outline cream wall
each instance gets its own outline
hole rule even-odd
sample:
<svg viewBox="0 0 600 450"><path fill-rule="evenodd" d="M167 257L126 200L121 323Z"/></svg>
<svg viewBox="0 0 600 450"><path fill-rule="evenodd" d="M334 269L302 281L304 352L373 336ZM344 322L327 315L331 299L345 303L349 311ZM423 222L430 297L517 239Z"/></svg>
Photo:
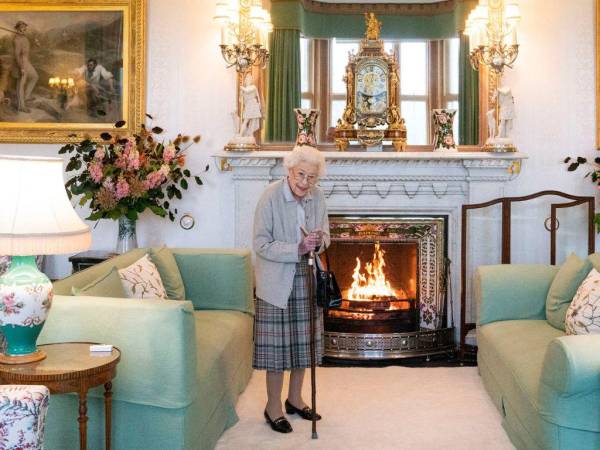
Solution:
<svg viewBox="0 0 600 450"><path fill-rule="evenodd" d="M214 0L148 0L148 54L147 111L156 117L155 123L163 127L169 136L180 132L203 135L202 142L189 150L188 163L193 172L201 173L207 163L211 166L208 173L201 174L205 183L202 187L191 186L177 206L180 212L190 212L196 219L196 226L189 232L176 225L147 213L138 224L138 240L140 245L201 246L231 246L233 242L232 218L227 207L233 199L228 174L219 173L210 156L221 149L234 130L229 113L235 106L234 90L236 73L231 69L227 70L218 50L219 31L213 22ZM591 183L584 182L578 174L567 174L561 160L568 154L594 155L595 136L594 111L594 0L522 0L521 5L523 19L520 28L521 51L514 70L508 70L506 81L513 89L517 105L515 139L519 149L530 155L520 177L507 186L507 195L522 195L549 188L575 193L592 195L595 191ZM536 211L518 211L515 232L528 239L525 250L515 247L515 260L530 260L536 249L546 250L545 234L540 232L533 218L543 213ZM93 232L93 249L112 249L115 244L116 223L105 220L99 222ZM55 155L59 145L25 145L7 144L0 146L0 153ZM65 276L70 270L65 256L51 257L47 269L52 277ZM575 240L574 233L562 246L569 249Z"/></svg>

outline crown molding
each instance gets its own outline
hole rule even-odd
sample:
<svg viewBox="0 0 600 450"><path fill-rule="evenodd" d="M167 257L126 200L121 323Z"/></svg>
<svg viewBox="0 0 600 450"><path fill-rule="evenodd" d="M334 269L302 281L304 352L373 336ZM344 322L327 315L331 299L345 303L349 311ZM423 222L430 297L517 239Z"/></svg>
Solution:
<svg viewBox="0 0 600 450"><path fill-rule="evenodd" d="M441 14L451 12L455 10L457 3L461 3L464 0L445 0L434 3L330 3L314 0L297 0L303 7L305 11L327 14L362 14L366 12L372 12L378 15L407 15L424 16ZM290 0L271 0L271 3L279 3Z"/></svg>

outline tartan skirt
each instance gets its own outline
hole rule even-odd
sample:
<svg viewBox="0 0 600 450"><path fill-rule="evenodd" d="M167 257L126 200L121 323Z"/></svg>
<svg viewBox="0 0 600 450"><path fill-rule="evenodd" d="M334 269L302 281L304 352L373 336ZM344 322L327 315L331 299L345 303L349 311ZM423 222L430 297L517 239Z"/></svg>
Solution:
<svg viewBox="0 0 600 450"><path fill-rule="evenodd" d="M310 314L308 294L308 284L309 268L306 258L302 258L300 262L296 264L296 271L291 292L286 310L279 308L259 298L255 299L254 340L253 369L264 370L275 372L310 367ZM315 327L316 331L316 364L320 364L322 357L323 310L315 305L316 313Z"/></svg>

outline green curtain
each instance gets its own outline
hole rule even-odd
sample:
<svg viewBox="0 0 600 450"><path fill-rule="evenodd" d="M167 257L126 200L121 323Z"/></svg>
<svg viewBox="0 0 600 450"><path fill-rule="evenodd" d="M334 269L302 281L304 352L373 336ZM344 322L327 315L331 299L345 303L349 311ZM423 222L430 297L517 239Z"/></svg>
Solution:
<svg viewBox="0 0 600 450"><path fill-rule="evenodd" d="M272 32L270 49L269 78L268 113L266 127L266 141L277 142L295 141L297 130L296 122L293 109L301 106L300 93L301 89L300 80L301 73L300 68L300 31L296 29L276 29Z"/></svg>
<svg viewBox="0 0 600 450"><path fill-rule="evenodd" d="M469 59L469 42L467 36L461 34L460 40L459 63L459 145L477 145L479 142L479 81L478 72L472 69Z"/></svg>

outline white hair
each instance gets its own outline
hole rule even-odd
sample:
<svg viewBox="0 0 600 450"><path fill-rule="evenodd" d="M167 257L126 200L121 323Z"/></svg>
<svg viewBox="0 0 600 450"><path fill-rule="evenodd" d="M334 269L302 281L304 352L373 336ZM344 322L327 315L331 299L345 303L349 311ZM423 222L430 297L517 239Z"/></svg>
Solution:
<svg viewBox="0 0 600 450"><path fill-rule="evenodd" d="M300 146L296 145L293 150L285 155L283 159L283 165L288 169L292 169L302 162L317 166L318 170L318 176L321 177L325 174L326 168L326 164L324 156L319 150L314 147L306 145Z"/></svg>

